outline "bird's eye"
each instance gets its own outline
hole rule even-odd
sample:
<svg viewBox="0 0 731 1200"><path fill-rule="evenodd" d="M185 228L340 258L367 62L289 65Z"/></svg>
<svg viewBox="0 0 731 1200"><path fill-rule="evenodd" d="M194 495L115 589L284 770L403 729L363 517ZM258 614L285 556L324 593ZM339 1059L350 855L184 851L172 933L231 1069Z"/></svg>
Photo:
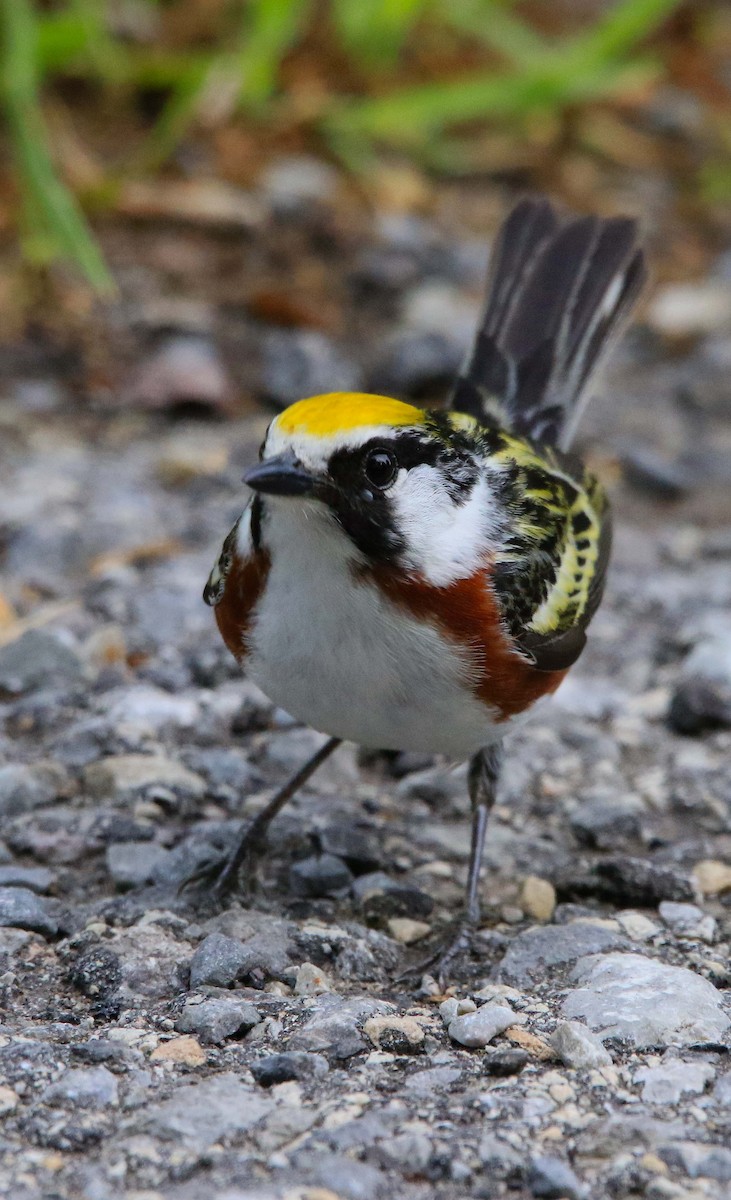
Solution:
<svg viewBox="0 0 731 1200"><path fill-rule="evenodd" d="M364 469L367 480L375 487L383 491L392 484L398 472L398 461L393 453L383 448L377 448L370 451L365 460Z"/></svg>

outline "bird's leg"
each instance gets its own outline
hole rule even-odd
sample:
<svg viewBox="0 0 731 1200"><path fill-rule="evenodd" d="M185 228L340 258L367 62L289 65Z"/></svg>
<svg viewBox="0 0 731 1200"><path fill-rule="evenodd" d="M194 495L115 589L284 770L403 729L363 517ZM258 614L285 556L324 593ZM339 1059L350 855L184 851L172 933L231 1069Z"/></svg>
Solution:
<svg viewBox="0 0 731 1200"><path fill-rule="evenodd" d="M246 863L250 868L246 874L247 889L254 882L254 861L266 847L266 837L270 823L288 801L305 783L314 772L340 744L341 739L332 737L319 748L311 757L273 796L251 822L243 821L240 835L232 851L222 860L205 862L182 883L181 889L209 884L213 897L217 900L222 900L236 888L241 869Z"/></svg>
<svg viewBox="0 0 731 1200"><path fill-rule="evenodd" d="M466 903L455 933L450 936L446 946L438 951L416 969L421 973L429 969L435 970L441 987L447 982L449 966L469 948L472 935L480 920L479 881L485 836L489 814L494 803L502 760L502 748L500 744L481 749L470 761L468 777L468 787L472 810L471 843L466 890Z"/></svg>

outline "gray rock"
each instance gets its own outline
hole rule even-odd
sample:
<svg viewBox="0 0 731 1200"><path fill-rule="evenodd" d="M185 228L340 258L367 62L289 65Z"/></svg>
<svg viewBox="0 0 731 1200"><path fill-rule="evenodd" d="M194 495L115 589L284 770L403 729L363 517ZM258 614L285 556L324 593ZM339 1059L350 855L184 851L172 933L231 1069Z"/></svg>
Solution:
<svg viewBox="0 0 731 1200"><path fill-rule="evenodd" d="M181 764L162 755L125 754L108 757L89 765L84 772L84 782L90 793L97 798L117 797L139 793L151 788L165 788L177 794L198 799L203 797L206 789L204 780Z"/></svg>
<svg viewBox="0 0 731 1200"><path fill-rule="evenodd" d="M532 1160L528 1174L527 1183L532 1195L550 1200L559 1200L563 1198L570 1200L579 1200L587 1194L587 1190L567 1163L560 1159L547 1156L537 1156Z"/></svg>
<svg viewBox="0 0 731 1200"><path fill-rule="evenodd" d="M334 391L359 391L362 381L362 374L357 364L345 356L330 338L316 330L268 329L262 340L261 392L270 400L282 408L303 397Z"/></svg>
<svg viewBox="0 0 731 1200"><path fill-rule="evenodd" d="M677 1104L684 1094L701 1094L714 1076L714 1069L709 1063L697 1062L686 1062L679 1059L671 1059L653 1067L643 1067L638 1070L635 1077L638 1082L642 1083L642 1099L649 1103L666 1104Z"/></svg>
<svg viewBox="0 0 731 1200"><path fill-rule="evenodd" d="M46 900L42 899L29 889L21 887L0 887L0 926L5 926L34 931L53 938L59 932L59 922Z"/></svg>
<svg viewBox="0 0 731 1200"><path fill-rule="evenodd" d="M711 943L715 939L717 928L716 920L709 914L705 914L697 905L663 900L659 906L659 914L666 925L677 935L694 938Z"/></svg>
<svg viewBox="0 0 731 1200"><path fill-rule="evenodd" d="M95 1109L118 1105L118 1087L116 1077L104 1066L76 1068L66 1070L63 1075L46 1089L42 1099L48 1104L60 1107L67 1105L84 1109Z"/></svg>
<svg viewBox="0 0 731 1200"><path fill-rule="evenodd" d="M405 917L422 920L430 915L434 907L434 900L430 895L412 885L394 880L383 872L379 871L359 876L354 882L351 890L362 911L363 918L367 924L382 927L386 925L389 919L396 917Z"/></svg>
<svg viewBox="0 0 731 1200"><path fill-rule="evenodd" d="M591 923L575 922L567 925L542 927L528 930L514 939L500 964L499 975L502 980L517 986L526 986L544 978L547 969L572 964L578 959L584 956L627 947L628 942L616 932Z"/></svg>
<svg viewBox="0 0 731 1200"><path fill-rule="evenodd" d="M388 1014L392 1007L368 997L355 997L346 1000L338 996L327 994L317 998L311 1017L289 1038L288 1049L321 1052L335 1059L346 1059L372 1047L362 1032L362 1024L371 1016Z"/></svg>
<svg viewBox="0 0 731 1200"><path fill-rule="evenodd" d="M523 1155L491 1131L482 1136L478 1149L478 1156L488 1176L502 1178L513 1176L517 1179L523 1174L524 1160Z"/></svg>
<svg viewBox="0 0 731 1200"><path fill-rule="evenodd" d="M265 1087L292 1080L299 1080L306 1082L316 1078L320 1078L329 1072L329 1063L324 1056L314 1053L291 1051L268 1056L251 1064L251 1072L258 1083Z"/></svg>
<svg viewBox="0 0 731 1200"><path fill-rule="evenodd" d="M731 1182L731 1149L721 1145L709 1145L688 1141L682 1141L659 1147L659 1155L669 1166L678 1168L691 1178L706 1178L724 1182Z"/></svg>
<svg viewBox="0 0 731 1200"><path fill-rule="evenodd" d="M249 1130L271 1111L274 1102L259 1090L245 1084L234 1073L224 1073L203 1081L176 1088L168 1099L148 1110L142 1118L141 1127L151 1134L187 1147L199 1152L223 1138L239 1135Z"/></svg>
<svg viewBox="0 0 731 1200"><path fill-rule="evenodd" d="M529 1063L530 1057L527 1052L518 1048L505 1048L495 1050L485 1055L482 1062L482 1066L485 1074L499 1078L519 1074Z"/></svg>
<svg viewBox="0 0 731 1200"><path fill-rule="evenodd" d="M550 1044L566 1066L576 1069L588 1069L612 1065L612 1059L609 1053L598 1038L583 1025L577 1022L564 1021L559 1024L549 1039Z"/></svg>
<svg viewBox="0 0 731 1200"><path fill-rule="evenodd" d="M712 632L708 633L697 642L683 664L678 685L670 703L668 720L672 728L687 735L697 734L705 729L731 726L731 627L726 623Z"/></svg>
<svg viewBox="0 0 731 1200"><path fill-rule="evenodd" d="M251 1003L233 998L223 997L207 999L201 1002L191 999L187 1001L175 1025L177 1032L194 1034L203 1042L210 1044L220 1044L228 1038L241 1036L246 1033L261 1021L260 1014Z"/></svg>
<svg viewBox="0 0 731 1200"><path fill-rule="evenodd" d="M731 1070L720 1077L716 1082L713 1093L714 1100L717 1104L731 1108Z"/></svg>
<svg viewBox="0 0 731 1200"><path fill-rule="evenodd" d="M56 877L55 873L46 867L25 867L12 864L5 866L0 866L0 888L13 887L26 888L37 893L43 893L48 891L55 881Z"/></svg>
<svg viewBox="0 0 731 1200"><path fill-rule="evenodd" d="M352 882L353 875L343 860L329 853L310 856L293 864L289 873L290 889L298 896L311 898L322 897L348 888Z"/></svg>
<svg viewBox="0 0 731 1200"><path fill-rule="evenodd" d="M40 629L32 629L25 632L16 640L0 647L0 690L13 694L23 694L54 683L72 684L81 680L84 674L83 665L79 656L74 650L49 631Z"/></svg>
<svg viewBox="0 0 731 1200"><path fill-rule="evenodd" d="M407 329L397 332L380 351L377 361L372 365L368 379L368 386L380 394L412 396L433 390L453 379L458 371L464 356L464 346L454 338L440 331Z"/></svg>
<svg viewBox="0 0 731 1200"><path fill-rule="evenodd" d="M180 405L193 405L222 412L228 411L232 401L232 385L214 342L207 335L186 333L163 337L159 343L139 364L136 372L128 384L126 399L131 404L154 409L160 409Z"/></svg>
<svg viewBox="0 0 731 1200"><path fill-rule="evenodd" d="M693 899L695 894L693 884L689 878L670 868L659 866L643 859L628 857L600 860L588 873L579 873L572 870L559 880L557 888L561 899L581 899L585 897L593 897L607 903L630 907L654 907L664 900L684 901Z"/></svg>
<svg viewBox="0 0 731 1200"><path fill-rule="evenodd" d="M454 1017L449 1023L448 1032L451 1039L470 1048L484 1047L496 1036L512 1025L525 1023L526 1018L506 1006L488 1003L475 1011Z"/></svg>
<svg viewBox="0 0 731 1200"><path fill-rule="evenodd" d="M463 1070L458 1066L452 1066L444 1065L418 1071L408 1077L405 1082L405 1088L422 1096L430 1096L434 1093L449 1088L460 1079Z"/></svg>
<svg viewBox="0 0 731 1200"><path fill-rule="evenodd" d="M565 1017L582 1019L604 1039L613 1037L625 1040L639 1048L676 1044L683 1045L723 1039L731 1023L721 1006L721 995L711 983L686 968L666 965L636 954L613 953L602 956L593 956L579 962L572 974L572 980L583 986L569 993L562 1004Z"/></svg>
<svg viewBox="0 0 731 1200"><path fill-rule="evenodd" d="M31 766L24 764L11 764L0 767L0 816L6 817L30 811L53 803L57 797L60 780L60 773L44 769L41 765Z"/></svg>
<svg viewBox="0 0 731 1200"><path fill-rule="evenodd" d="M170 852L152 842L126 841L110 843L106 849L106 864L107 870L118 889L123 890L143 886L154 881L164 866Z"/></svg>
<svg viewBox="0 0 731 1200"><path fill-rule="evenodd" d="M190 967L190 988L196 988L203 985L230 986L245 972L249 957L242 942L219 933L212 933L207 936L194 953Z"/></svg>
<svg viewBox="0 0 731 1200"><path fill-rule="evenodd" d="M608 850L638 838L640 834L640 820L641 806L637 803L614 799L596 798L582 802L570 816L570 827L580 844L590 848Z"/></svg>

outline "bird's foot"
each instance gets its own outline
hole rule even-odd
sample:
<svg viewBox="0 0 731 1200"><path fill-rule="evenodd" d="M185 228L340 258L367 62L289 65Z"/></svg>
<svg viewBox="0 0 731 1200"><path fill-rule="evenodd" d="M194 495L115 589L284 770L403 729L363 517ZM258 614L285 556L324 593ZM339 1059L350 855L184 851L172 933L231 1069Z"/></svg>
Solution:
<svg viewBox="0 0 731 1200"><path fill-rule="evenodd" d="M257 865L260 861L265 841L259 836L254 823L245 830L233 851L204 859L179 885L178 893L195 892L202 894L217 907L221 907L237 890L249 895L255 891L258 883Z"/></svg>
<svg viewBox="0 0 731 1200"><path fill-rule="evenodd" d="M399 981L412 981L428 974L435 977L443 992L454 973L455 967L466 962L470 956L473 946L475 934L475 924L465 916L455 924L450 925L442 934L429 955L408 968L398 977Z"/></svg>

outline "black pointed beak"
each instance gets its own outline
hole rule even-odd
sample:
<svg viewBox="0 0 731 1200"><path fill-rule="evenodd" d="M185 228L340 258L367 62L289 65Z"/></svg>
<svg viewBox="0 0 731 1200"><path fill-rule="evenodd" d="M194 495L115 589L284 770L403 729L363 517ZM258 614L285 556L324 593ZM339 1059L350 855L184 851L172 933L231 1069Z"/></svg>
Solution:
<svg viewBox="0 0 731 1200"><path fill-rule="evenodd" d="M247 470L242 479L250 487L259 493L283 496L310 496L315 494L319 481L317 477L306 470L296 457L290 451L261 462Z"/></svg>

